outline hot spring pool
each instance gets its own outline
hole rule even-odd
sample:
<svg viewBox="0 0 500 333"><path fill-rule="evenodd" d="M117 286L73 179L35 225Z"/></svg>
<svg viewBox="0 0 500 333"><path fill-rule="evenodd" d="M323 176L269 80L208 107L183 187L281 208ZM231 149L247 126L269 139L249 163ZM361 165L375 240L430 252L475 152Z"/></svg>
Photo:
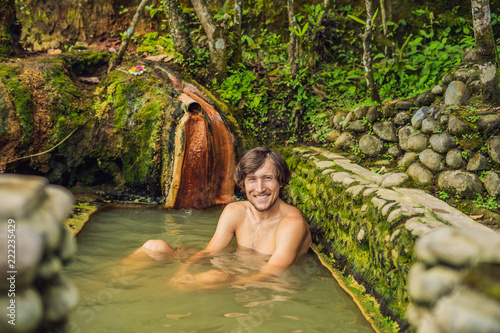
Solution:
<svg viewBox="0 0 500 333"><path fill-rule="evenodd" d="M193 291L179 290L169 282L183 260L182 255L162 261L154 262L151 266L127 275L122 275L121 260L149 239L162 239L175 247L183 247L187 252L199 250L205 247L214 231L222 208L214 208L202 211L117 208L94 213L78 237L78 252L76 260L66 267L66 273L80 289L81 300L79 305L70 317L70 332L180 332L268 332L272 333L283 332L375 332L353 302L312 252L289 269L285 276L272 282L263 282L247 287L229 287L217 290L201 290ZM210 269L215 265L231 264L235 272L250 273L264 258L236 250L234 243L230 250L210 260L194 265L190 271L195 273Z"/></svg>

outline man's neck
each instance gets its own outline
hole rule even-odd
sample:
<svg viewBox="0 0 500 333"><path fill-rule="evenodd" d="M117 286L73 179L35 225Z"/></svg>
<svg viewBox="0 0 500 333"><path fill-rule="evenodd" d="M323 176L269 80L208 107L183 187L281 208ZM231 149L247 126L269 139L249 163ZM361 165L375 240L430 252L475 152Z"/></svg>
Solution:
<svg viewBox="0 0 500 333"><path fill-rule="evenodd" d="M274 204L268 209L264 211L260 211L256 209L253 205L250 204L251 209L254 215L258 222L262 222L274 219L280 216L280 207L283 203L283 201L279 197Z"/></svg>

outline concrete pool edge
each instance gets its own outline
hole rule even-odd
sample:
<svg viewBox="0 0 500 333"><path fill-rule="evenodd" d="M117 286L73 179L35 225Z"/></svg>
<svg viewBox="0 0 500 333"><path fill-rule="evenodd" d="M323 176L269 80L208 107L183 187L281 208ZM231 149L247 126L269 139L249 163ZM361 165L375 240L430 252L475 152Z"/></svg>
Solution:
<svg viewBox="0 0 500 333"><path fill-rule="evenodd" d="M357 283L355 279L351 276L347 276L341 271L336 268L334 261L325 254L320 252L314 243L311 248L314 252L324 267L329 270L333 277L344 291L350 296L365 318L371 326L377 333L386 332L398 332L399 328L398 324L388 317L383 315L380 311L380 305L374 297L366 292L364 286Z"/></svg>
<svg viewBox="0 0 500 333"><path fill-rule="evenodd" d="M102 210L114 208L136 207L149 208L165 208L155 201L150 197L137 196L124 193L116 195L111 189L104 190L100 189L96 190L91 187L79 187L70 189L73 195L75 203L74 204L70 216L64 221L64 225L75 237L82 230L92 214ZM108 198L112 196L112 200Z"/></svg>

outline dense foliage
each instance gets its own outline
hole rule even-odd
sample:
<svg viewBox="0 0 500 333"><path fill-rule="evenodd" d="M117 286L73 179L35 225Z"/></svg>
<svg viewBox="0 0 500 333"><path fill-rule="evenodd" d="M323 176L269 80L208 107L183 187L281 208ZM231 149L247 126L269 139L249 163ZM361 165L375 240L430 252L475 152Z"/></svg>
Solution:
<svg viewBox="0 0 500 333"><path fill-rule="evenodd" d="M287 58L289 31L279 21L285 14L286 9L278 9L269 2L261 0L253 0L243 9L243 63L229 63L230 68L227 78L222 82L212 81L212 88L228 103L242 110L244 114L244 128L259 141L277 140L283 142L308 141L312 139L323 141L327 131L326 116L333 108L350 107L361 104L371 104L364 77L361 40L359 34L364 27L358 22L363 22L364 10L350 5L323 10L322 4L305 6L295 13L299 27L291 31L299 37L301 52L298 74L293 76ZM384 101L415 96L430 89L437 84L443 75L459 63L466 49L475 46L471 18L458 15L466 11L457 6L448 12L436 14L427 8L418 8L416 3L409 19L402 19L398 22L386 22L386 36L380 14L374 19L374 40L372 52L375 80ZM209 79L207 41L200 29L191 29L197 55L188 63L178 56L178 63L189 69L194 76L203 81ZM166 50L173 51L173 45L168 35L160 36L155 33L135 38L141 43L139 51L151 53ZM228 20L229 60L235 44L231 21ZM220 19L228 14L233 14L226 1L215 17ZM492 9L492 25L497 30L499 9ZM150 7L151 15L155 15L163 9ZM196 24L196 15L188 10L190 20Z"/></svg>

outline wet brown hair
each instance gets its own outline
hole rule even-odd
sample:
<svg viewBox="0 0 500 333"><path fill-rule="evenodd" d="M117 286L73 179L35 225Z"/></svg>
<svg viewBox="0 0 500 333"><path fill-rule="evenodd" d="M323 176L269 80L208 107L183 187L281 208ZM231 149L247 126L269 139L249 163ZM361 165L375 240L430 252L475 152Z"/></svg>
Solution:
<svg viewBox="0 0 500 333"><path fill-rule="evenodd" d="M291 174L288 165L278 153L265 147L257 147L248 151L240 160L235 170L234 178L236 183L241 189L245 190L245 179L248 175L253 173L263 166L267 159L270 159L275 167L275 175L280 186L280 197L282 197L284 188L289 182L291 178Z"/></svg>

